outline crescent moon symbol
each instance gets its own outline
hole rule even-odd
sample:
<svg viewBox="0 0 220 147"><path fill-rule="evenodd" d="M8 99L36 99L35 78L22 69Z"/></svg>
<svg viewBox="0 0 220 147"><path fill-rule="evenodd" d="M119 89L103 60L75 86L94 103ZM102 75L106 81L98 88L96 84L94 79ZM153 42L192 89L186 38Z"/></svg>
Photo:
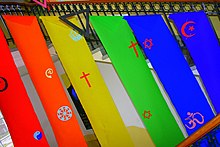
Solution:
<svg viewBox="0 0 220 147"><path fill-rule="evenodd" d="M190 21L186 22L182 25L181 30L182 35L187 38L193 37L195 34L190 34L190 35L185 32L185 29L188 24L195 24L195 22L193 21Z"/></svg>
<svg viewBox="0 0 220 147"><path fill-rule="evenodd" d="M5 91L8 87L8 83L6 79L4 77L0 77L0 92L1 92ZM3 85L4 85L4 86L3 87Z"/></svg>

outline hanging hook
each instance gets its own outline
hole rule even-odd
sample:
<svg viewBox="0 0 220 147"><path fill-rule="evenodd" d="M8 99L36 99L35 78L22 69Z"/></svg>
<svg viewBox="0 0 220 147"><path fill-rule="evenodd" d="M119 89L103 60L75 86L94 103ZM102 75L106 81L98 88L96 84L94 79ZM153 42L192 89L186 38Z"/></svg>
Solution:
<svg viewBox="0 0 220 147"><path fill-rule="evenodd" d="M59 17L59 19L60 19L68 25L72 27L73 29L78 31L80 34L86 36L84 37L88 37L89 35L89 13L90 9L88 8L75 12L65 15ZM82 13L86 12L84 13L86 13L86 29L85 31L80 28L68 20L66 19L73 16L78 15Z"/></svg>

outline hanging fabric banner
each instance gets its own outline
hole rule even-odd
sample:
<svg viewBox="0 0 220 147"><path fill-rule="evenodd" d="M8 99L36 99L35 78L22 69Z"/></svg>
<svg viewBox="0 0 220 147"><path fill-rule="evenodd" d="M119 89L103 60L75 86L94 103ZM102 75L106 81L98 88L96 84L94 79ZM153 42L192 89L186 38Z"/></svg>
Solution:
<svg viewBox="0 0 220 147"><path fill-rule="evenodd" d="M95 133L102 147L132 147L134 146L123 122L117 109L100 73L96 65L89 48L84 38L73 30L72 28L60 21L58 17L53 17L50 16L46 17L41 17L44 24L51 39L60 59L69 78L80 100L91 123ZM74 16L70 21L74 24L79 25L77 20Z"/></svg>
<svg viewBox="0 0 220 147"><path fill-rule="evenodd" d="M104 79L106 84L119 111L123 120L136 147L155 147L155 146L149 134L145 128L133 105L127 93L118 76L112 64L111 63L95 61ZM138 138L137 136L138 133Z"/></svg>
<svg viewBox="0 0 220 147"><path fill-rule="evenodd" d="M214 115L202 91L186 61L178 45L173 37L170 32L163 19L161 15L144 16L125 17L133 31L139 43L144 50L144 52L150 61L164 87L167 92L183 123L185 127L188 134L190 135L213 118Z"/></svg>
<svg viewBox="0 0 220 147"><path fill-rule="evenodd" d="M39 121L28 96L19 74L18 72L9 48L3 34L2 30L0 28L0 69L1 67L0 74L0 109L3 115L8 127L14 146L19 147L29 146L33 147L37 147L42 146L49 147L43 131L40 125Z"/></svg>
<svg viewBox="0 0 220 147"><path fill-rule="evenodd" d="M38 24L36 17L32 16L3 16L16 44L17 47L20 52L38 94L41 100L43 106L45 110L51 125L59 147L63 147L78 146L82 147L86 147L87 145L84 138L74 114L69 101L60 81L54 65L49 53L47 46L42 33Z"/></svg>
<svg viewBox="0 0 220 147"><path fill-rule="evenodd" d="M184 42L187 47L200 75L212 102L218 114L220 112L220 75L219 77L220 71L220 62L219 57L220 59L220 47L218 39L209 20L206 15L205 12L201 11L199 12L191 12L174 14L170 15L170 17L174 22L175 23L180 34L181 35Z"/></svg>
<svg viewBox="0 0 220 147"><path fill-rule="evenodd" d="M179 128L166 103L155 81L140 49L137 42L134 37L129 26L125 20L121 17L117 16L116 17L110 16L91 16L90 20L107 52L122 82L137 111L148 131L152 139L156 146L174 146L184 139L183 135Z"/></svg>

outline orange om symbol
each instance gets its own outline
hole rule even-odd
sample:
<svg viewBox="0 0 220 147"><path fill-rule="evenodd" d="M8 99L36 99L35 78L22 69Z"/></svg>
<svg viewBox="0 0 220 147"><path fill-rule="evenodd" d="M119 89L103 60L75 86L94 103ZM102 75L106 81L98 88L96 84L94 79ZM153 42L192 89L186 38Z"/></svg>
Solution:
<svg viewBox="0 0 220 147"><path fill-rule="evenodd" d="M196 127L197 123L199 124L203 124L204 122L204 116L200 113L199 112L193 113L188 112L187 115L189 116L184 120L189 120L188 124L192 126L189 126L185 124L185 125L188 129L192 129ZM196 119L199 117L195 118L196 115L200 117L202 119L200 120Z"/></svg>

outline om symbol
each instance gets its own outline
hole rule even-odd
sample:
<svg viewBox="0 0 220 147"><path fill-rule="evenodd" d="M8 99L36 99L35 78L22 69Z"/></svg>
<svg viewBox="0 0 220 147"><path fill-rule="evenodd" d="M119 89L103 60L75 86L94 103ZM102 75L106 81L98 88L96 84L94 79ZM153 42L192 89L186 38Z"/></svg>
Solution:
<svg viewBox="0 0 220 147"><path fill-rule="evenodd" d="M200 113L199 112L193 113L187 112L188 117L184 120L188 120L189 122L188 121L189 127L186 123L185 126L189 129L194 129L196 127L197 123L199 124L203 124L204 122L204 116ZM200 116L201 120L198 119ZM197 118L194 117L198 116L197 117Z"/></svg>
<svg viewBox="0 0 220 147"><path fill-rule="evenodd" d="M71 30L69 35L71 39L75 41L79 41L82 37L81 35L72 30Z"/></svg>

